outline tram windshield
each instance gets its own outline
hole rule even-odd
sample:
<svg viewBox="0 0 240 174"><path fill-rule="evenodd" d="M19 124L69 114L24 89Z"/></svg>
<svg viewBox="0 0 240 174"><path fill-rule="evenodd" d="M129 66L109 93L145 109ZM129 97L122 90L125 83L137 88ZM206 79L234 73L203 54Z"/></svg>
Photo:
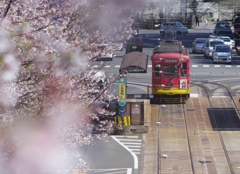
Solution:
<svg viewBox="0 0 240 174"><path fill-rule="evenodd" d="M179 77L178 76L178 66L176 65L165 65L164 68L163 73L164 71L164 77L169 78Z"/></svg>
<svg viewBox="0 0 240 174"><path fill-rule="evenodd" d="M186 77L187 73L187 63L185 62L180 65L181 73L181 77Z"/></svg>

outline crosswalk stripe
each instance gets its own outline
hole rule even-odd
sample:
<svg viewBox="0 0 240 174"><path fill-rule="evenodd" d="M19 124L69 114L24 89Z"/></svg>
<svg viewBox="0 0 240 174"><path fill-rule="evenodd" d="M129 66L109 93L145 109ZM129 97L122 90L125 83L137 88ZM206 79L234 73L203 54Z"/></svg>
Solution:
<svg viewBox="0 0 240 174"><path fill-rule="evenodd" d="M203 67L209 67L209 65L203 65Z"/></svg>
<svg viewBox="0 0 240 174"><path fill-rule="evenodd" d="M135 140L131 139L119 139L117 140L124 141L137 141L141 142L143 140L137 140L133 139Z"/></svg>
<svg viewBox="0 0 240 174"><path fill-rule="evenodd" d="M119 137L124 138L122 137L127 138L139 138L139 136L125 136L119 135L115 135L113 136L118 138Z"/></svg>
<svg viewBox="0 0 240 174"><path fill-rule="evenodd" d="M214 65L214 67L220 67L220 65Z"/></svg>
<svg viewBox="0 0 240 174"><path fill-rule="evenodd" d="M198 65L192 65L192 67L198 67Z"/></svg>
<svg viewBox="0 0 240 174"><path fill-rule="evenodd" d="M119 65L114 66L117 68L118 68L121 66Z"/></svg>
<svg viewBox="0 0 240 174"><path fill-rule="evenodd" d="M126 142L128 143L121 142L125 145L129 145L127 144L132 145L130 144L135 145L141 145L141 143L134 143Z"/></svg>

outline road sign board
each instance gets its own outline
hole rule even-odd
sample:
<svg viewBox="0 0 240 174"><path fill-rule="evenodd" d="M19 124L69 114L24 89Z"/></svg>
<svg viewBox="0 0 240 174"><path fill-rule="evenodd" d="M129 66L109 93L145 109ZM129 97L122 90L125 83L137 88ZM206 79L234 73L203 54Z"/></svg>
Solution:
<svg viewBox="0 0 240 174"><path fill-rule="evenodd" d="M118 101L119 106L121 107L125 107L126 105L126 101Z"/></svg>
<svg viewBox="0 0 240 174"><path fill-rule="evenodd" d="M118 83L127 83L127 81L126 77L121 77L118 81Z"/></svg>
<svg viewBox="0 0 240 174"><path fill-rule="evenodd" d="M119 100L121 101L126 100L126 83L118 83L119 87Z"/></svg>
<svg viewBox="0 0 240 174"><path fill-rule="evenodd" d="M124 115L125 113L125 108L119 108L119 113L120 115Z"/></svg>

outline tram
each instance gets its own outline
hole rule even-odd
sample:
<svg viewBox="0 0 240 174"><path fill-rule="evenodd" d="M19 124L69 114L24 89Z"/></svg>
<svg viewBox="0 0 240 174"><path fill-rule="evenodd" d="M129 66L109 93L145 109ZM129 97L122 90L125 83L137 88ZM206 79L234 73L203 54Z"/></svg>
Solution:
<svg viewBox="0 0 240 174"><path fill-rule="evenodd" d="M160 42L158 46L154 48L151 60L152 60L152 92L153 96L150 100L150 104L173 103L185 103L190 95L190 57L187 49L183 46L181 41L175 40L168 40L168 39Z"/></svg>

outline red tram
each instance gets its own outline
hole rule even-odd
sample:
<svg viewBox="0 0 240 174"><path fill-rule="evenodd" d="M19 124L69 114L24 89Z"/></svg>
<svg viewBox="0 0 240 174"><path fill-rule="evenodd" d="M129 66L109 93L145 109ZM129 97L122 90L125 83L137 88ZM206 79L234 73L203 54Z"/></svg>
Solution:
<svg viewBox="0 0 240 174"><path fill-rule="evenodd" d="M187 49L183 46L181 41L175 40L164 40L159 43L158 47L154 48L152 58L152 90L153 98L149 99L151 104L167 103L185 103L190 95L190 57Z"/></svg>

